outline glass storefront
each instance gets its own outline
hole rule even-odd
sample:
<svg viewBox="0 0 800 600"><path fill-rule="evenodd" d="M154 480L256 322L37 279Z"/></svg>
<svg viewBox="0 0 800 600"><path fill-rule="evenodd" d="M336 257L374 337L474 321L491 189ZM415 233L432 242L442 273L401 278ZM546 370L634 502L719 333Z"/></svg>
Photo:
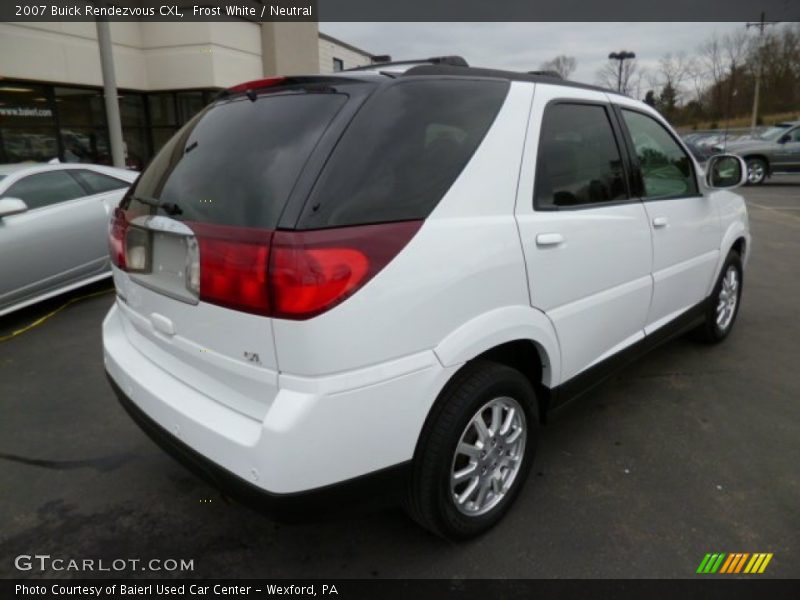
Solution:
<svg viewBox="0 0 800 600"><path fill-rule="evenodd" d="M86 162L104 164L111 164L111 156L105 119L104 100L99 90L79 88L55 87L53 91L56 105L56 115L63 154L58 158L67 162Z"/></svg>
<svg viewBox="0 0 800 600"><path fill-rule="evenodd" d="M46 161L58 155L58 141L51 95L51 90L46 86L22 84L2 84L0 88L0 163L9 163L27 160Z"/></svg>
<svg viewBox="0 0 800 600"><path fill-rule="evenodd" d="M28 161L47 162L55 157L64 162L83 162L111 164L111 156L102 90L96 88L38 84L3 80L0 84L0 164ZM119 97L126 165L140 171L164 143L189 119L211 101L218 90L200 90L144 93L120 90Z"/></svg>

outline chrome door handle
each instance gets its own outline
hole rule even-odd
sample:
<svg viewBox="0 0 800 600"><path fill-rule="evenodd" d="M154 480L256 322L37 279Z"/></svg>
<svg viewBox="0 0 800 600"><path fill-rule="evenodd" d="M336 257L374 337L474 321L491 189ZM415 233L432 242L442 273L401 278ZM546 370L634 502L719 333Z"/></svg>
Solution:
<svg viewBox="0 0 800 600"><path fill-rule="evenodd" d="M544 233L536 235L536 242L537 246L554 246L562 244L564 240L563 236L559 233Z"/></svg>
<svg viewBox="0 0 800 600"><path fill-rule="evenodd" d="M665 217L654 217L652 223L655 228L663 228L667 226L668 224L668 219Z"/></svg>

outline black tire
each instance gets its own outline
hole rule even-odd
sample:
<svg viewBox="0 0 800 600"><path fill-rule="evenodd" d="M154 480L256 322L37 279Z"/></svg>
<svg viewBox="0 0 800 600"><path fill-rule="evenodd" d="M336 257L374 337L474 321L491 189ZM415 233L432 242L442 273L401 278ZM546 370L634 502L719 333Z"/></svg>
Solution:
<svg viewBox="0 0 800 600"><path fill-rule="evenodd" d="M509 509L523 485L533 461L538 434L538 408L534 390L527 378L515 369L493 362L478 360L468 364L454 376L440 395L426 421L416 448L405 504L406 510L413 519L432 532L452 540L464 540L480 535L495 525ZM508 488L485 514L465 515L457 508L450 485L456 447L475 414L489 402L500 398L512 398L523 410L526 435L519 468Z"/></svg>
<svg viewBox="0 0 800 600"><path fill-rule="evenodd" d="M706 343L718 343L724 340L729 334L735 323L741 303L741 296L743 285L743 276L741 259L737 251L732 250L727 257L711 295L708 299L704 323L693 332L693 338ZM735 270L738 283L735 296L735 305L730 319L723 327L718 324L718 307L723 300L723 284L731 269Z"/></svg>
<svg viewBox="0 0 800 600"><path fill-rule="evenodd" d="M748 172L747 177L747 185L761 185L766 179L768 172L768 166L765 160L758 158L749 158L745 160Z"/></svg>

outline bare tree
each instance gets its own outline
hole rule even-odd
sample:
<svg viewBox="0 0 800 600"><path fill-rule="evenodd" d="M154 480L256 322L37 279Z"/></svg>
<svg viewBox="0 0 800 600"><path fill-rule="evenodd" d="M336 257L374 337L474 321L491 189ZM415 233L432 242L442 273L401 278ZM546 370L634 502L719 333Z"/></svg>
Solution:
<svg viewBox="0 0 800 600"><path fill-rule="evenodd" d="M659 61L658 67L655 80L656 85L662 89L668 87L674 91L677 100L681 99L683 95L683 85L691 76L695 69L694 60L687 57L684 52L680 52L674 55L670 53L665 54Z"/></svg>
<svg viewBox="0 0 800 600"><path fill-rule="evenodd" d="M552 71L557 73L564 79L568 79L571 74L575 71L577 64L575 57L564 55L559 55L548 61L541 63L540 70L545 71Z"/></svg>
<svg viewBox="0 0 800 600"><path fill-rule="evenodd" d="M648 80L649 75L649 71L639 66L630 77L628 84L629 92L634 98L642 100L646 94L646 91L643 86L643 83Z"/></svg>
<svg viewBox="0 0 800 600"><path fill-rule="evenodd" d="M620 90L623 94L631 94L636 91L634 84L640 87L641 81L640 71L637 60L624 60L622 71ZM618 86L619 68L619 61L610 59L596 73L595 78L598 85L611 89L616 90Z"/></svg>
<svg viewBox="0 0 800 600"><path fill-rule="evenodd" d="M742 65L751 50L751 40L745 30L738 30L725 35L722 39L722 45L723 57L727 63L726 68L734 69Z"/></svg>
<svg viewBox="0 0 800 600"><path fill-rule="evenodd" d="M699 87L707 87L708 93L708 109L712 117L717 118L723 113L723 83L729 75L729 66L726 61L724 46L725 42L715 34L698 47L699 57L697 62L698 70L697 77L699 81Z"/></svg>
<svg viewBox="0 0 800 600"><path fill-rule="evenodd" d="M703 77L713 85L719 85L726 76L728 71L724 56L723 43L715 33L698 47L698 52L699 56L697 62L698 76Z"/></svg>

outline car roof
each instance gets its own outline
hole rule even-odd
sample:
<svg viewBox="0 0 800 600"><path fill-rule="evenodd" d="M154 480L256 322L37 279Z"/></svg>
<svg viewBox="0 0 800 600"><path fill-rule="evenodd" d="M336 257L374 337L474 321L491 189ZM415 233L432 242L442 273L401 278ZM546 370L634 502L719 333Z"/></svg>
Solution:
<svg viewBox="0 0 800 600"><path fill-rule="evenodd" d="M323 75L305 75L267 78L237 85L222 91L219 97L225 97L232 93L244 92L247 84L253 84L252 89L271 86L278 80L291 84L313 83L343 81L360 81L374 83L383 83L393 79L424 76L437 77L464 77L487 78L539 83L594 91L626 97L630 97L615 90L563 79L560 75L551 71L540 71L520 72L469 66L461 56L442 56L432 58L370 64Z"/></svg>
<svg viewBox="0 0 800 600"><path fill-rule="evenodd" d="M328 79L339 79L362 80L376 82L385 81L387 77L393 78L424 76L437 77L473 77L499 79L514 81L521 81L584 89L626 96L614 90L564 79L556 75L542 72L522 72L448 64L433 64L422 61L404 61L399 63L376 64L351 69L324 76Z"/></svg>
<svg viewBox="0 0 800 600"><path fill-rule="evenodd" d="M35 166L40 163L30 162L23 162L19 163L5 164L0 164L0 174L5 176L10 175L22 170Z"/></svg>

